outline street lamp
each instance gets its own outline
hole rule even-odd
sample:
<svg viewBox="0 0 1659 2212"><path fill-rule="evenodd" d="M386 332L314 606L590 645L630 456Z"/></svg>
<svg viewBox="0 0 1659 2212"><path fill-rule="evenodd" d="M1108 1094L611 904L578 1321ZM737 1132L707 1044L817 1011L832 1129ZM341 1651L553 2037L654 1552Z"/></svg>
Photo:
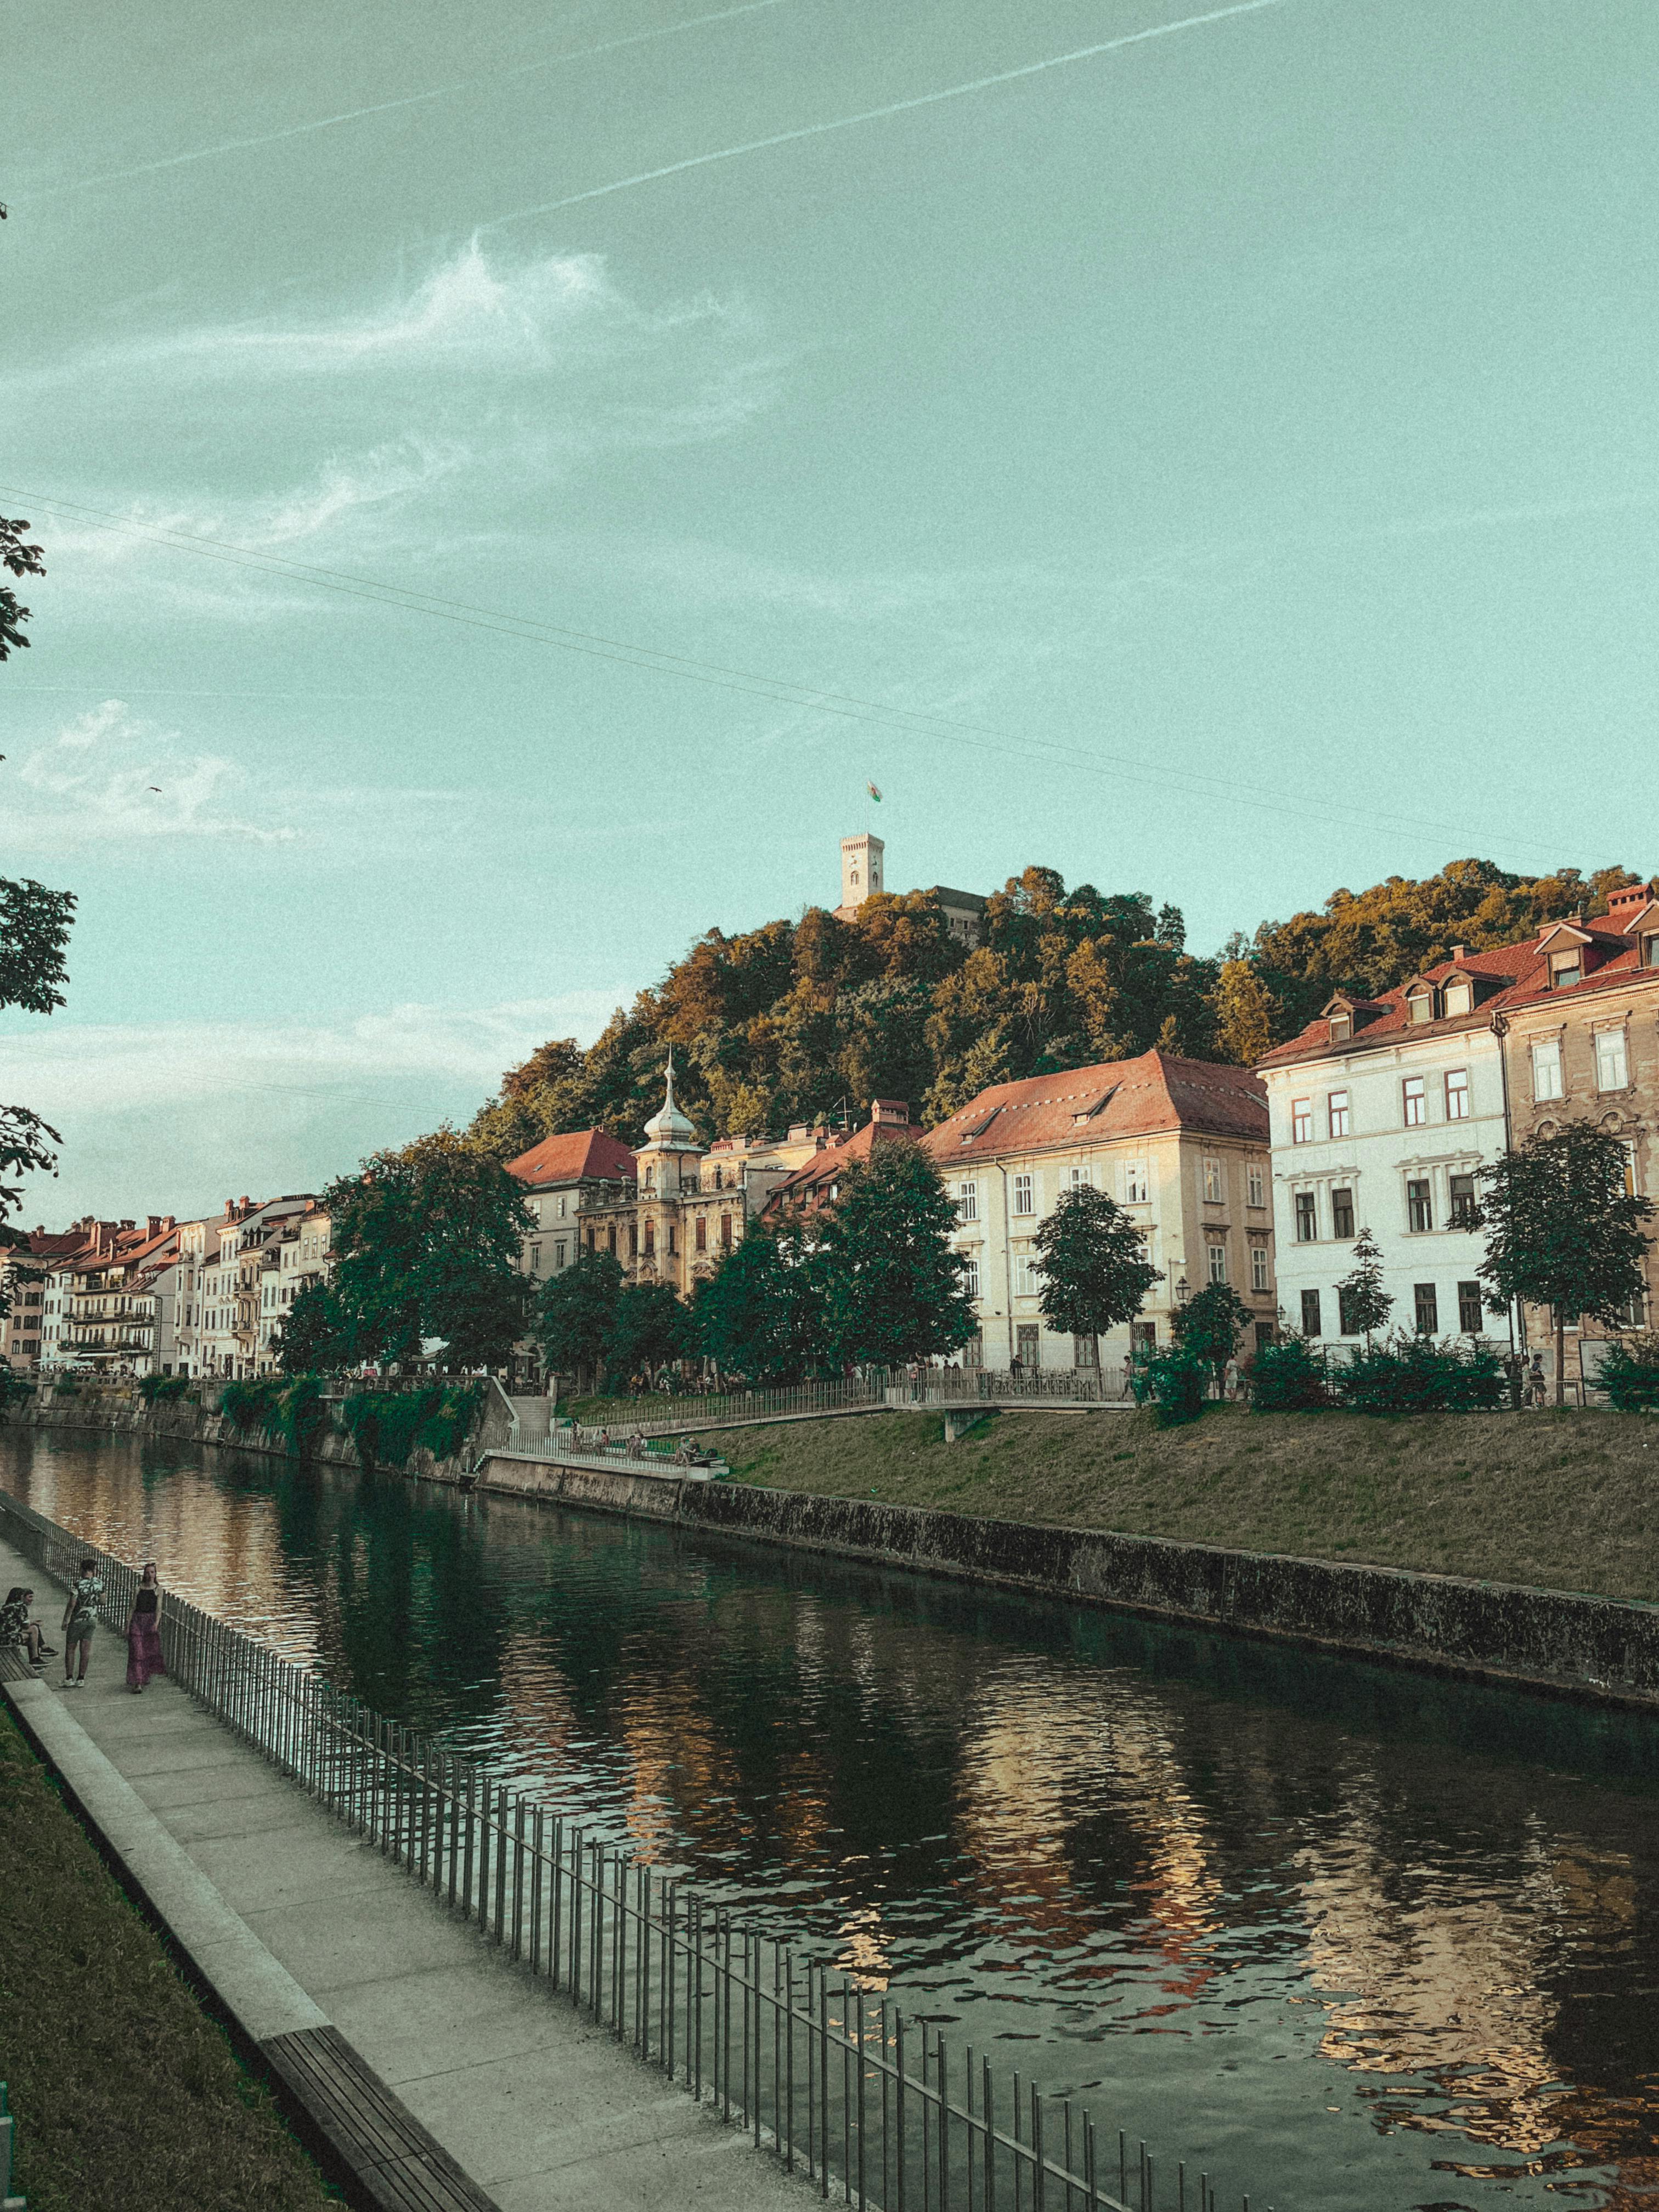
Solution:
<svg viewBox="0 0 1659 2212"><path fill-rule="evenodd" d="M1184 1306L1188 1303L1190 1293L1190 1285L1183 1273L1176 1284L1176 1296L1178 1305Z"/></svg>

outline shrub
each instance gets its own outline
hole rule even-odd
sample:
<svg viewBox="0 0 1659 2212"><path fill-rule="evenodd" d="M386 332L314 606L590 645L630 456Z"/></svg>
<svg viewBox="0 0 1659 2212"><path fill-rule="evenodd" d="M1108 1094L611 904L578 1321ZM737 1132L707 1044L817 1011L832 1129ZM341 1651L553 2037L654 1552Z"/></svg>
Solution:
<svg viewBox="0 0 1659 2212"><path fill-rule="evenodd" d="M426 1449L440 1459L453 1456L461 1449L476 1422L484 1391L482 1383L433 1384L412 1391L360 1393L346 1398L342 1409L343 1423L365 1466L376 1464L402 1469L416 1449Z"/></svg>
<svg viewBox="0 0 1659 2212"><path fill-rule="evenodd" d="M1382 1345L1353 1353L1347 1364L1333 1367L1329 1372L1330 1386L1347 1409L1390 1418L1425 1413L1489 1411L1499 1406L1506 1382L1497 1353L1476 1341L1434 1340L1401 1332Z"/></svg>
<svg viewBox="0 0 1659 2212"><path fill-rule="evenodd" d="M1647 1332L1632 1339L1611 1340L1602 1359L1599 1379L1614 1408L1622 1412L1659 1412L1659 1334Z"/></svg>
<svg viewBox="0 0 1659 2212"><path fill-rule="evenodd" d="M1203 1413L1212 1372L1208 1364L1182 1345L1139 1361L1131 1372L1131 1385L1139 1405L1151 1404L1155 1426L1163 1429L1197 1420Z"/></svg>
<svg viewBox="0 0 1659 2212"><path fill-rule="evenodd" d="M1249 1402L1253 1412L1266 1413L1323 1410L1331 1401L1323 1361L1304 1337L1290 1334L1278 1340L1259 1347L1249 1370Z"/></svg>
<svg viewBox="0 0 1659 2212"><path fill-rule="evenodd" d="M137 1386L141 1399L147 1405L172 1402L185 1398L188 1389L188 1378L183 1375L173 1376L149 1375L141 1378Z"/></svg>

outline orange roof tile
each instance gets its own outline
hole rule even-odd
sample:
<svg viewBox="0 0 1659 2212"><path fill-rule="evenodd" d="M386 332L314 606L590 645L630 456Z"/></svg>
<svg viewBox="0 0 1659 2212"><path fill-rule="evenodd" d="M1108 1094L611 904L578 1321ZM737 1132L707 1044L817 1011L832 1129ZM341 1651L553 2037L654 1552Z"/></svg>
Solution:
<svg viewBox="0 0 1659 2212"><path fill-rule="evenodd" d="M940 1165L993 1158L1002 1153L1075 1145L1080 1139L1119 1138L1184 1130L1267 1142L1268 1123L1265 1088L1249 1069L1182 1058L1155 1048L1132 1060L1101 1064L988 1088L923 1139Z"/></svg>
<svg viewBox="0 0 1659 2212"><path fill-rule="evenodd" d="M599 1127L551 1136L507 1164L507 1172L531 1187L580 1181L586 1178L635 1179L637 1170L634 1153L627 1146Z"/></svg>

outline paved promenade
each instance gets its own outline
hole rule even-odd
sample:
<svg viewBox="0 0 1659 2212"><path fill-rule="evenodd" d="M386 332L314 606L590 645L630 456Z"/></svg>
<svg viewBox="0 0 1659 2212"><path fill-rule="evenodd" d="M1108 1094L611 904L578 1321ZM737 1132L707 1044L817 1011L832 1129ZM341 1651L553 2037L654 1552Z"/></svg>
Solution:
<svg viewBox="0 0 1659 2212"><path fill-rule="evenodd" d="M140 1698L125 1690L125 1646L115 1633L99 1631L86 1688L63 1693L60 1656L22 1695L34 1710L50 1694L54 1735L74 1750L65 1726L71 1718L201 1872L228 1910L227 1927L245 1923L301 1994L343 2033L464 2170L507 2212L670 2212L684 2206L756 2212L805 2205L807 2189L587 2022L309 1799L171 1685L157 1681ZM64 1593L0 1540L0 1587L31 1583L52 1643Z"/></svg>

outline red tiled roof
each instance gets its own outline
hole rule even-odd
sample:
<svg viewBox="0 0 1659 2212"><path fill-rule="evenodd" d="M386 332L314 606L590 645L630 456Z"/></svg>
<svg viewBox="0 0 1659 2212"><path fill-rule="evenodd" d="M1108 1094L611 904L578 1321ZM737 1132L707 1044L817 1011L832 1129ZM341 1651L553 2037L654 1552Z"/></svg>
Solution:
<svg viewBox="0 0 1659 2212"><path fill-rule="evenodd" d="M792 1203L810 1202L836 1180L850 1166L869 1158L877 1142L914 1141L922 1133L906 1121L872 1120L842 1143L825 1149L780 1181L769 1195L765 1210Z"/></svg>
<svg viewBox="0 0 1659 2212"><path fill-rule="evenodd" d="M1650 902L1630 899L1616 918L1601 915L1584 923L1564 916L1520 942L1443 961L1413 973L1403 983L1370 1000L1352 1001L1360 1010L1373 1012L1348 1041L1332 1042L1325 1014L1319 1015L1296 1037L1264 1055L1257 1066L1266 1068L1362 1050L1408 1030L1413 1036L1443 1036L1488 1027L1494 1012L1510 1012L1543 1002L1573 1003L1640 980L1659 986L1659 970L1642 969L1640 939L1659 927ZM1407 986L1421 979L1439 986L1461 974L1497 981L1500 988L1486 994L1470 1013L1449 1016L1432 1023L1410 1023L1406 1005ZM1560 990L1550 987L1548 963L1540 949L1555 931L1565 927L1583 936L1601 959L1578 984Z"/></svg>
<svg viewBox="0 0 1659 2212"><path fill-rule="evenodd" d="M637 1166L631 1149L603 1130L592 1128L549 1137L507 1164L507 1171L522 1182L533 1186L575 1182L586 1178L635 1179Z"/></svg>
<svg viewBox="0 0 1659 2212"><path fill-rule="evenodd" d="M1267 1142L1268 1123L1265 1088L1249 1069L1182 1058L1155 1048L1138 1057L991 1087L934 1129L923 1139L940 1165L1089 1140L1185 1130Z"/></svg>

